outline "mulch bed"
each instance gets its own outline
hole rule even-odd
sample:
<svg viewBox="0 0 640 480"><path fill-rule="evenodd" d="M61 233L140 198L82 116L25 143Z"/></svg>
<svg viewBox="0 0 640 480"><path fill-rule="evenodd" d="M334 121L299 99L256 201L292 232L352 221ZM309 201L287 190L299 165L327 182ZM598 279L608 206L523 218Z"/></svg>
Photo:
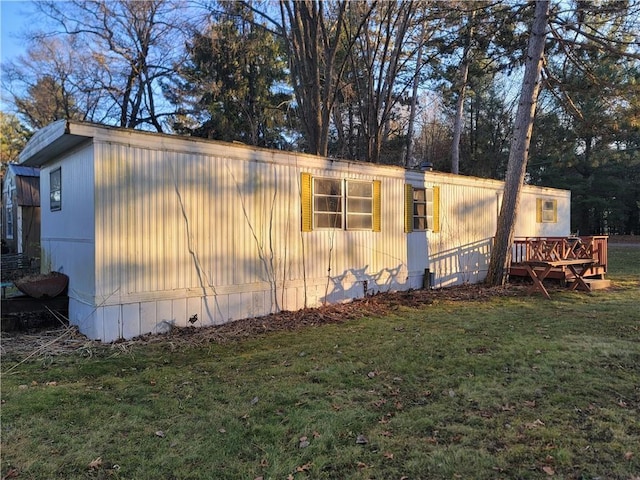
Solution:
<svg viewBox="0 0 640 480"><path fill-rule="evenodd" d="M88 356L111 350L125 351L131 346L156 343L165 343L173 349L181 344L190 345L223 344L271 332L282 331L293 331L327 324L340 323L366 316L377 316L390 313L402 307L413 308L436 303L440 301L463 301L487 299L496 296L521 296L526 285L509 284L504 287L488 287L481 285L465 285L436 290L416 290L401 292L382 293L346 303L296 311L285 311L267 316L234 321L223 325L200 328L191 327L181 328L174 328L166 334L144 335L134 339L107 344L91 340L79 333L75 327L61 324L60 327L17 332L2 332L0 350L3 356L20 359L76 353Z"/></svg>

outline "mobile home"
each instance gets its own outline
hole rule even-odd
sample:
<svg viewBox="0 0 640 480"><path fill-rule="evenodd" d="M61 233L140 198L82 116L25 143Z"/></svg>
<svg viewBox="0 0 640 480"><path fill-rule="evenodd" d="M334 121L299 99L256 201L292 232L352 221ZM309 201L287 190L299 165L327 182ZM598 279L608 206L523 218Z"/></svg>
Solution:
<svg viewBox="0 0 640 480"><path fill-rule="evenodd" d="M42 200L42 270L62 272L69 276L69 320L89 337L107 341L163 331L175 326L220 324L243 318L349 300L382 291L448 286L484 280L503 190L503 182L430 171L419 171L270 150L193 138L128 130L78 122L58 121L36 133L19 156L23 165L40 167ZM564 236L569 234L570 191L524 186L516 232L518 236Z"/></svg>

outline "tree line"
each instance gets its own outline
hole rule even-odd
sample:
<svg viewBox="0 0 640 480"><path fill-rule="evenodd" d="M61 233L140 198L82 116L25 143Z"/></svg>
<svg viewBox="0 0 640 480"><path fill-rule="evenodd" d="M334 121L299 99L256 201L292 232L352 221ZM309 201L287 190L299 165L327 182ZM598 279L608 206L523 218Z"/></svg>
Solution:
<svg viewBox="0 0 640 480"><path fill-rule="evenodd" d="M415 167L428 162L438 170L506 180L517 116L537 2L499 1L352 1L334 0L203 2L183 0L90 0L40 1L31 4L42 28L26 34L27 54L2 65L2 87L13 111L2 113L2 162L13 160L30 133L57 119L66 118L243 143L263 147L302 151L325 156ZM640 2L636 0L569 1L547 5L543 27L543 55L533 111L532 128L524 147L524 182L570 189L572 194L572 229L583 234L640 234Z"/></svg>

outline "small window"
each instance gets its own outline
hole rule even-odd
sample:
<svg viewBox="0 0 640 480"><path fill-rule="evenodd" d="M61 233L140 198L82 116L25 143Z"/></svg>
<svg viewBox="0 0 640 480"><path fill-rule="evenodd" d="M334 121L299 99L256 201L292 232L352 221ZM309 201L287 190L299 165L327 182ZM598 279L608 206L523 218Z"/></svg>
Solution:
<svg viewBox="0 0 640 480"><path fill-rule="evenodd" d="M427 230L427 204L426 189L422 188L413 188L413 230Z"/></svg>
<svg viewBox="0 0 640 480"><path fill-rule="evenodd" d="M313 196L314 228L342 228L342 181L337 179L332 179L314 178L313 187L314 185Z"/></svg>
<svg viewBox="0 0 640 480"><path fill-rule="evenodd" d="M557 223L557 200L551 200L538 198L536 204L537 210L536 215L538 223Z"/></svg>
<svg viewBox="0 0 640 480"><path fill-rule="evenodd" d="M61 183L61 169L59 168L50 172L50 211L56 211L61 210L61 193L62 188Z"/></svg>
<svg viewBox="0 0 640 480"><path fill-rule="evenodd" d="M407 184L405 187L405 232L422 231L430 230L434 232L439 232L439 187L427 188L417 188Z"/></svg>
<svg viewBox="0 0 640 480"><path fill-rule="evenodd" d="M347 181L347 230L372 230L373 208L373 184L370 182Z"/></svg>
<svg viewBox="0 0 640 480"><path fill-rule="evenodd" d="M11 203L6 204L6 239L14 239L14 228L13 211L13 207Z"/></svg>

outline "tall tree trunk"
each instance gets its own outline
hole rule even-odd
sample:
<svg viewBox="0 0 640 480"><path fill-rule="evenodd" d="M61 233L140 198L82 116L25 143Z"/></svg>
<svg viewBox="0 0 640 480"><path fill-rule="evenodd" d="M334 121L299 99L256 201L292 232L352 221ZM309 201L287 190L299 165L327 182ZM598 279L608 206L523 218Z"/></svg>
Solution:
<svg viewBox="0 0 640 480"><path fill-rule="evenodd" d="M468 23L467 34L465 40L463 55L459 71L459 88L456 109L456 115L454 121L451 160L451 173L455 174L459 174L460 152L460 143L464 121L464 104L468 79L468 75L471 59L471 45L474 33L475 9L468 15L467 21Z"/></svg>
<svg viewBox="0 0 640 480"><path fill-rule="evenodd" d="M460 143L462 131L464 124L464 104L469 67L469 62L465 59L460 66L460 83L456 108L456 115L454 121L451 160L451 173L455 174L459 174L460 153Z"/></svg>
<svg viewBox="0 0 640 480"><path fill-rule="evenodd" d="M412 95L407 133L407 144L406 153L404 161L404 166L409 168L413 156L414 146L414 138L413 140L415 120L417 109L417 99L420 83L420 72L422 65L422 58L425 35L425 28L423 23L422 32L418 48L416 62L416 67L413 80Z"/></svg>
<svg viewBox="0 0 640 480"><path fill-rule="evenodd" d="M537 0L531 33L529 40L525 70L515 122L506 175L503 199L497 224L497 228L491 255L489 269L486 280L487 285L497 286L505 283L509 267L517 213L522 186L524 182L531 136L540 83L540 76L543 60L549 11L549 0Z"/></svg>

